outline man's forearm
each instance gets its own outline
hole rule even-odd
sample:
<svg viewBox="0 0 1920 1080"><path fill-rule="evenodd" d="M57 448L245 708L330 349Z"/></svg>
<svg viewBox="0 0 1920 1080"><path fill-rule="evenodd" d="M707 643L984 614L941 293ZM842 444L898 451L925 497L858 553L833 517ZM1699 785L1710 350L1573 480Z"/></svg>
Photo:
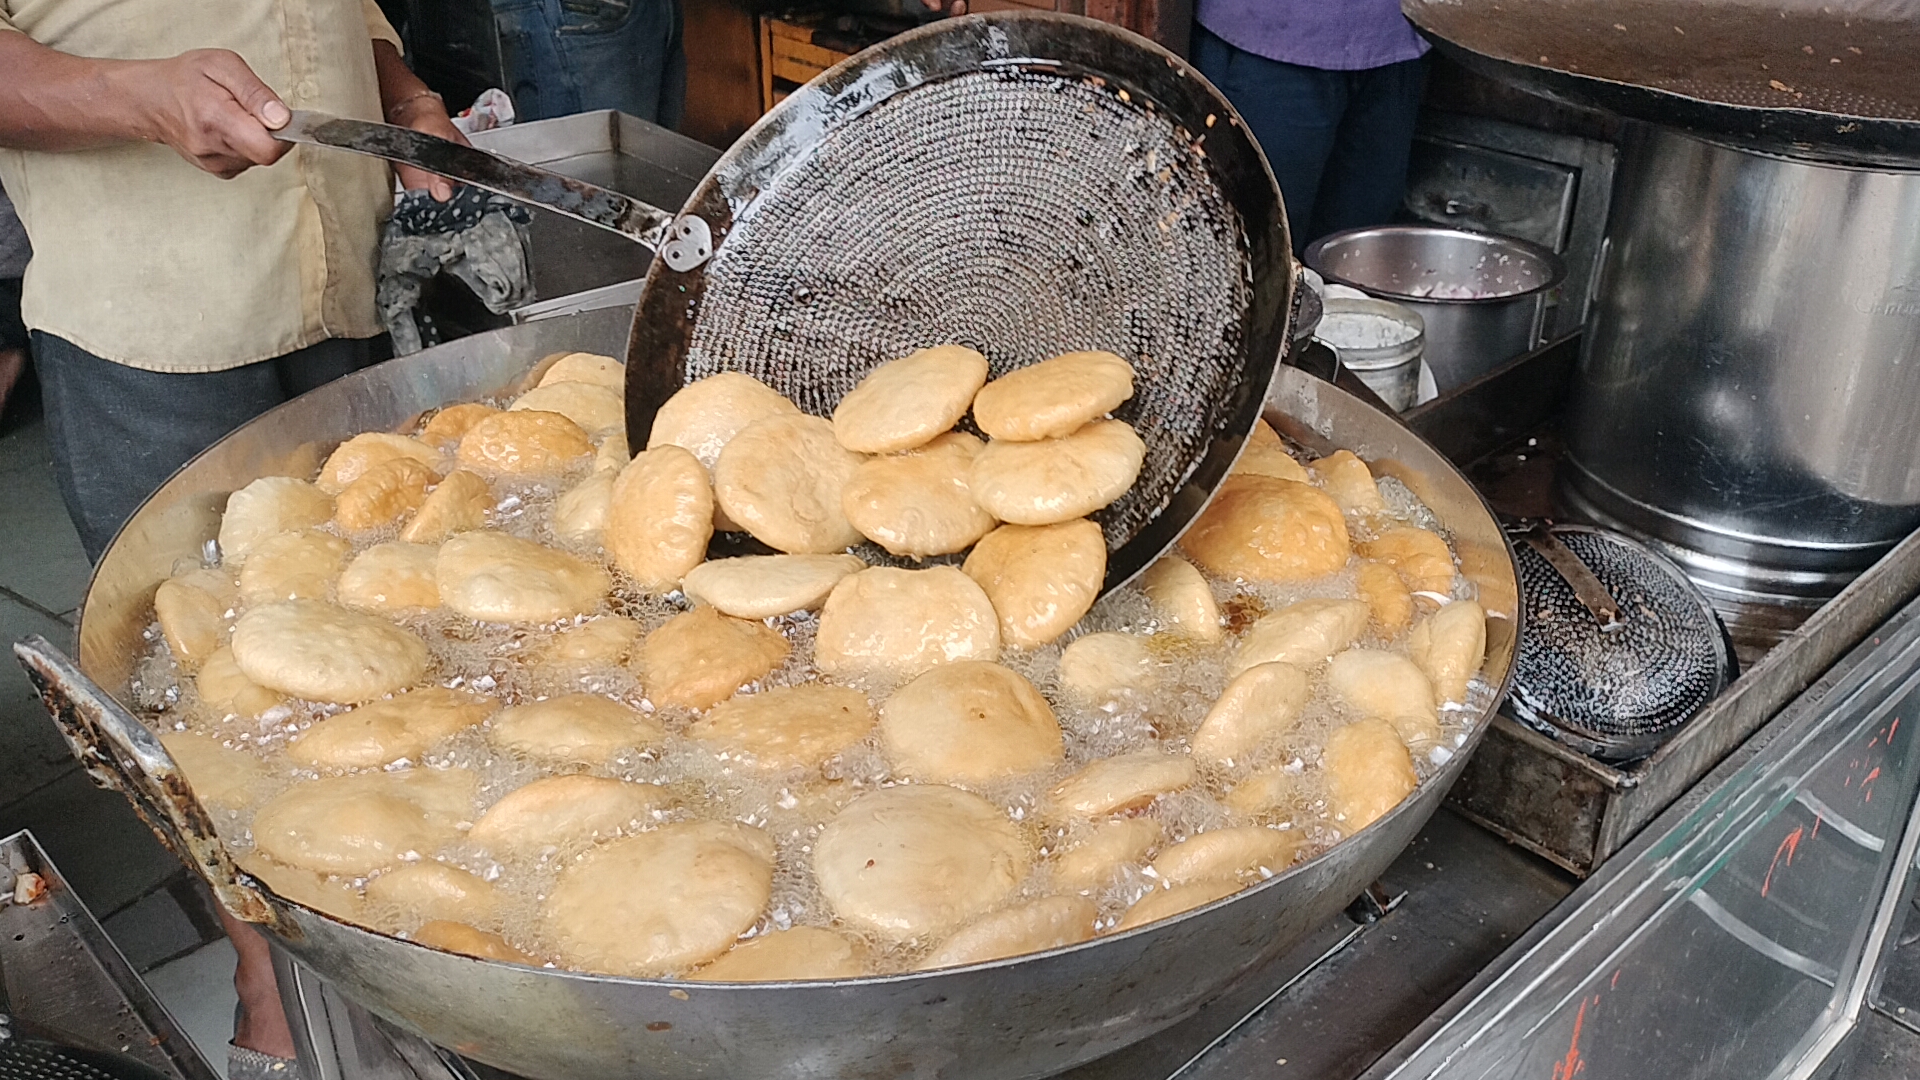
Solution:
<svg viewBox="0 0 1920 1080"><path fill-rule="evenodd" d="M398 50L386 39L374 39L373 46L383 114L388 123L406 127L466 145L468 141L449 119L444 102L408 69ZM396 166L396 173L403 187L409 190L426 189L440 202L451 198L455 186L448 179L405 166Z"/></svg>
<svg viewBox="0 0 1920 1080"><path fill-rule="evenodd" d="M373 44L375 63L383 114L390 123L406 124L406 117L395 115L396 109L404 112L416 102L431 102L433 107L444 112L444 105L408 67L397 49L386 39L374 39Z"/></svg>
<svg viewBox="0 0 1920 1080"><path fill-rule="evenodd" d="M124 139L153 138L123 84L129 68L140 62L91 59L67 55L47 47L18 32L0 30L0 70L8 73L0 82L0 147L56 151L82 149Z"/></svg>

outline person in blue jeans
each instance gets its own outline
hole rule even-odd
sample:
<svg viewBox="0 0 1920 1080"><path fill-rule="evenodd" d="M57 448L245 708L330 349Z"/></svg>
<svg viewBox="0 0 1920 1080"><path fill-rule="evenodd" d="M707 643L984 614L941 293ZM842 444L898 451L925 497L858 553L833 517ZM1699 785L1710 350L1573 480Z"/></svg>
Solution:
<svg viewBox="0 0 1920 1080"><path fill-rule="evenodd" d="M685 105L686 60L682 44L682 15L679 0L491 0L501 40L506 83L519 120L535 120L611 108L671 128L678 126ZM967 11L966 0L920 0L930 13L961 15Z"/></svg>
<svg viewBox="0 0 1920 1080"><path fill-rule="evenodd" d="M508 92L520 120L536 120L601 109L617 110L670 128L678 125L684 106L686 71L679 0L492 0L500 37Z"/></svg>
<svg viewBox="0 0 1920 1080"><path fill-rule="evenodd" d="M1216 85L1240 113L1266 155L1280 186L1297 253L1311 240L1332 232L1388 222L1404 197L1413 133L1425 87L1427 45L1400 12L1399 0L1197 0L1191 55L1195 66Z"/></svg>

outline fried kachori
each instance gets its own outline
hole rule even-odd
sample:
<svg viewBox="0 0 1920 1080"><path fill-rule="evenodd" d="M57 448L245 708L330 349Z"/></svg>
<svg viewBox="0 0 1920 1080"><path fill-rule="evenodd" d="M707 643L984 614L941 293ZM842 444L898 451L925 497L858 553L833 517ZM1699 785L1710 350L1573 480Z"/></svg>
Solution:
<svg viewBox="0 0 1920 1080"><path fill-rule="evenodd" d="M490 723L489 739L498 747L538 760L558 764L601 765L623 750L642 749L658 745L666 733L659 721L629 706L600 695L579 692L523 703L503 710Z"/></svg>
<svg viewBox="0 0 1920 1080"><path fill-rule="evenodd" d="M974 418L981 430L996 440L1031 441L1064 437L1107 414L1134 395L1133 366L1119 356L1102 350L1064 353L1041 362L1013 370L981 388L973 401Z"/></svg>
<svg viewBox="0 0 1920 1080"><path fill-rule="evenodd" d="M1095 421L1067 435L1030 442L992 440L975 456L969 475L969 487L979 504L1000 521L1025 525L1046 525L1084 517L1114 502L1134 484L1144 463L1145 445L1131 427L1121 420Z"/></svg>
<svg viewBox="0 0 1920 1080"><path fill-rule="evenodd" d="M458 534L442 544L436 557L435 578L441 601L449 609L481 622L514 623L544 623L588 613L599 607L612 582L601 568L571 554L505 533L483 530Z"/></svg>
<svg viewBox="0 0 1920 1080"><path fill-rule="evenodd" d="M983 444L972 435L953 431L905 453L870 458L860 464L842 490L842 511L856 530L892 554L920 557L942 555L964 551L995 527L995 519L974 500L968 478L973 461Z"/></svg>
<svg viewBox="0 0 1920 1080"><path fill-rule="evenodd" d="M861 535L848 520L842 505L842 492L863 460L837 443L828 420L795 413L769 416L742 428L722 449L712 471L714 496L730 520L768 546L788 554L816 554L842 551L861 540Z"/></svg>
<svg viewBox="0 0 1920 1080"><path fill-rule="evenodd" d="M1030 649L1049 644L1079 621L1098 599L1106 574L1107 551L1101 528L1085 518L1044 526L1002 525L979 539L961 568L982 587L998 616L1002 643Z"/></svg>
<svg viewBox="0 0 1920 1080"><path fill-rule="evenodd" d="M814 663L826 675L881 675L895 679L908 678L940 663L997 659L1000 647L999 619L988 597L973 580L956 568L944 566L915 571L878 566L851 574L835 585L822 608L816 633Z"/></svg>
<svg viewBox="0 0 1920 1080"><path fill-rule="evenodd" d="M702 606L676 616L646 637L637 656L650 701L657 705L703 710L731 696L736 690L769 674L785 660L792 648L785 637L760 622L729 617L710 607Z"/></svg>
<svg viewBox="0 0 1920 1080"><path fill-rule="evenodd" d="M842 399L832 415L833 432L847 450L865 454L890 454L919 447L952 428L965 414L989 374L987 361L979 352L962 346L948 345L922 349L873 369Z"/></svg>
<svg viewBox="0 0 1920 1080"><path fill-rule="evenodd" d="M1179 542L1183 551L1200 567L1220 577L1255 582L1290 583L1322 577L1344 568L1352 552L1340 506L1324 492L1309 484L1254 474L1233 474L1223 482L1212 501Z"/></svg>
<svg viewBox="0 0 1920 1080"><path fill-rule="evenodd" d="M1040 771L1062 760L1064 753L1063 735L1055 714L1043 695L1025 677L995 662L960 661L933 667L893 693L881 708L879 727L883 749L901 776L932 783L979 784Z"/></svg>
<svg viewBox="0 0 1920 1080"><path fill-rule="evenodd" d="M235 623L232 640L233 655L242 672L255 683L302 699L351 705L380 697L418 682L426 670L430 655L420 636L375 616L351 611L317 600L295 600L254 607Z"/></svg>
<svg viewBox="0 0 1920 1080"><path fill-rule="evenodd" d="M846 925L884 940L899 942L946 933L987 912L1011 896L1032 860L1027 841L1004 813L979 796L943 785L917 784L880 789L859 798L832 819L814 845L812 862L820 890L837 917Z"/></svg>
<svg viewBox="0 0 1920 1080"><path fill-rule="evenodd" d="M764 619L819 607L843 578L866 567L858 556L847 554L793 555L744 556L707 561L687 573L682 582L682 589L693 601L711 605L726 615L747 619Z"/></svg>

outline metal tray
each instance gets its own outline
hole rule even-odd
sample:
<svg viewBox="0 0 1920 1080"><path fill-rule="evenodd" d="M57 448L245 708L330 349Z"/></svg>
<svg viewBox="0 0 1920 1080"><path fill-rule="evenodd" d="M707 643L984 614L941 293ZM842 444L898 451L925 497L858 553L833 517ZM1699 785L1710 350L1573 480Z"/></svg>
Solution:
<svg viewBox="0 0 1920 1080"><path fill-rule="evenodd" d="M22 831L0 840L0 1002L18 1018L89 1049L126 1054L178 1080L220 1080L217 1074L142 981L29 833ZM45 880L45 892L30 904L13 903L15 875L31 872Z"/></svg>
<svg viewBox="0 0 1920 1080"><path fill-rule="evenodd" d="M1775 646L1762 654L1743 651L1743 674L1651 757L1624 767L1605 765L1500 714L1450 797L1451 805L1473 820L1577 874L1590 873L1809 685L1872 629L1920 591L1920 533L1903 542ZM1571 387L1580 339L1575 334L1518 359L1469 385L1403 415L1403 420L1464 470L1494 504L1531 501L1530 513L1546 514L1561 410Z"/></svg>
<svg viewBox="0 0 1920 1080"><path fill-rule="evenodd" d="M610 109L518 124L473 135L475 147L623 193L656 206L680 206L720 155L715 149L662 127ZM548 306L574 299L573 295L630 282L624 302L631 307L652 258L645 249L621 236L535 207L531 229L532 271L535 299L530 312L537 317ZM528 308L514 314L518 322L528 318ZM618 305L619 297L602 306Z"/></svg>

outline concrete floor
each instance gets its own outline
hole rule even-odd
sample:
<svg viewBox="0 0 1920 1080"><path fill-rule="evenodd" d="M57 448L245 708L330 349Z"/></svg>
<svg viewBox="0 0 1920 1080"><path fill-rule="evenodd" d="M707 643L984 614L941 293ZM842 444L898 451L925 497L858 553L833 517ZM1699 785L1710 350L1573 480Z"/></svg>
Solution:
<svg viewBox="0 0 1920 1080"><path fill-rule="evenodd" d="M0 665L0 837L28 828L121 950L188 1029L216 1069L223 1071L233 1009L232 956L199 884L136 817L122 796L93 786L70 753L23 672L9 655ZM74 626L90 570L55 486L42 423L29 411L0 435L0 620L0 635L7 643L38 634L64 649L72 648Z"/></svg>
<svg viewBox="0 0 1920 1080"><path fill-rule="evenodd" d="M144 980L217 1073L225 1077L227 1065L226 1047L232 1036L237 995L232 982L236 960L232 946L224 937L145 973Z"/></svg>

